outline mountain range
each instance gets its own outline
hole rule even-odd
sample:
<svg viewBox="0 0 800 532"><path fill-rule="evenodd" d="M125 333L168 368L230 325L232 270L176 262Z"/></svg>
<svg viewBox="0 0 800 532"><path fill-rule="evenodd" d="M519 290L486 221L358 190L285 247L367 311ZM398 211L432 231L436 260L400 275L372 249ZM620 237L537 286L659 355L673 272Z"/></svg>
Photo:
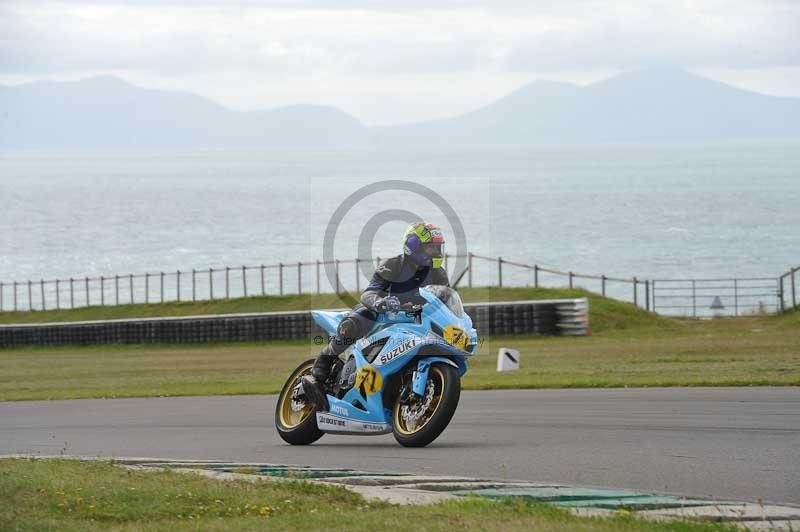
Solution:
<svg viewBox="0 0 800 532"><path fill-rule="evenodd" d="M743 90L677 69L653 69L628 72L585 86L545 81L533 82L484 107L452 118L402 125L368 127L348 113L331 106L297 105L254 111L235 111L195 94L141 88L114 76L99 76L71 82L42 81L13 86L0 86L0 148L67 149L188 148L319 148L370 147L565 144L638 141L689 141L739 139L800 138L800 98L776 97Z"/></svg>

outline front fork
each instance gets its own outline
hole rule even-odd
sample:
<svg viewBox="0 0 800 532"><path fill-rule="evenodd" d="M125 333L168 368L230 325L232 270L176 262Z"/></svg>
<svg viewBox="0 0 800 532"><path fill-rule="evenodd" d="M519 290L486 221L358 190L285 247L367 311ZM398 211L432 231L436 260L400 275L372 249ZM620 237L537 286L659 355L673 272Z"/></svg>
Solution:
<svg viewBox="0 0 800 532"><path fill-rule="evenodd" d="M434 363L442 363L450 365L454 367L458 370L460 375L466 372L466 364L461 368L457 363L450 359L442 357L427 357L417 361L417 369L412 372L411 389L407 388L405 384L401 387L400 395L397 401L403 404L407 404L412 403L425 395L428 381L430 366Z"/></svg>
<svg viewBox="0 0 800 532"><path fill-rule="evenodd" d="M429 371L431 363L429 359L422 359L418 361L417 368L412 375L412 390L419 398L425 394L428 378Z"/></svg>
<svg viewBox="0 0 800 532"><path fill-rule="evenodd" d="M428 375L430 367L430 361L426 359L418 360L417 368L412 372L410 386L404 383L401 388L398 400L399 404L411 404L418 400L425 394L427 385Z"/></svg>
<svg viewBox="0 0 800 532"><path fill-rule="evenodd" d="M412 391L417 397L421 397L425 395L427 385L430 366L434 363L438 362L450 365L456 368L459 372L459 376L466 372L466 366L465 362L462 370L456 362L448 358L436 356L437 357L428 357L418 360L417 368L412 375Z"/></svg>

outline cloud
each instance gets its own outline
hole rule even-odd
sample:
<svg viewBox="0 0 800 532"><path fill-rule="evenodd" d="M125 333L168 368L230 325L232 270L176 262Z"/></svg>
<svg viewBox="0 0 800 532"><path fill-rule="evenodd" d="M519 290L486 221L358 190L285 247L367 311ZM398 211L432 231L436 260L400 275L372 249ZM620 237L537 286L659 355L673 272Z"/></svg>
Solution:
<svg viewBox="0 0 800 532"><path fill-rule="evenodd" d="M723 2L703 4L667 2L564 2L544 10L545 3L502 2L507 11L475 1L445 2L433 10L404 2L404 11L391 10L392 2L346 2L331 10L321 1L241 2L234 4L208 1L172 2L165 6L134 4L9 4L3 10L0 25L3 47L0 65L3 73L46 73L84 69L145 69L165 75L215 68L257 68L269 70L279 77L292 70L337 71L388 76L498 68L524 71L627 67L653 61L674 63L689 67L784 66L800 64L800 41L796 37L800 22L800 8L778 2L766 2L757 8L749 2Z"/></svg>
<svg viewBox="0 0 800 532"><path fill-rule="evenodd" d="M593 72L608 72L655 64L668 64L697 69L770 69L800 66L800 4L781 0L713 0L704 2L567 0L560 2L540 0L446 0L434 3L419 0L395 1L249 0L197 0L97 2L6 2L0 5L0 80L79 76L86 73L113 72L152 86L189 90L219 99L233 107L271 106L299 100L354 104L374 111L380 107L372 100L384 92L405 102L442 93L438 99L452 102L442 113L464 110L478 103L475 97L537 77L555 77L591 81ZM398 108L387 110L402 117L408 112ZM412 95L397 95L398 86Z"/></svg>
<svg viewBox="0 0 800 532"><path fill-rule="evenodd" d="M800 65L800 40L796 36L800 28L800 6L776 4L775 9L745 9L729 1L714 7L696 8L694 3L676 4L669 9L642 9L641 5L613 11L591 23L575 20L541 34L533 34L516 46L508 58L508 67L520 71L571 67L580 69L595 67L624 69L653 65L669 64L689 68L750 68Z"/></svg>

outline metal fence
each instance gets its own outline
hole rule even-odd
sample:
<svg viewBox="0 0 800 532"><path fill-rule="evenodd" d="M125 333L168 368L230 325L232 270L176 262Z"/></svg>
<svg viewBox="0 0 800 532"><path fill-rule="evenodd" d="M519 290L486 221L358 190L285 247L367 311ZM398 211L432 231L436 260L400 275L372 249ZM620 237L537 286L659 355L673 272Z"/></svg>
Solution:
<svg viewBox="0 0 800 532"><path fill-rule="evenodd" d="M663 314L688 317L741 316L771 314L782 310L780 303L779 283L777 278L736 278L732 279L661 279L652 281L653 311Z"/></svg>
<svg viewBox="0 0 800 532"><path fill-rule="evenodd" d="M484 260L497 262L497 285L503 286L503 265L511 265L533 273L533 286L539 286L545 273L546 286L567 286L572 289L580 283L581 287L609 297L630 302L649 311L668 316L697 318L731 316L753 316L778 313L797 308L800 303L800 283L797 278L800 267L792 269L778 277L710 279L650 279L609 277L604 275L590 275L559 271L508 261L500 258L478 257Z"/></svg>
<svg viewBox="0 0 800 532"><path fill-rule="evenodd" d="M212 300L264 295L285 295L289 294L359 292L370 282L363 272L369 272L381 261L379 257L324 261L283 263L134 274L28 281L0 282L0 311L15 311L69 309L92 306ZM460 286L535 287L580 287L663 314L693 317L716 315L748 315L769 312L781 312L798 306L800 283L795 282L798 267L777 278L738 279L663 279L655 280L583 274L470 253L465 255L446 255L446 266L451 279L462 277ZM466 271L453 271L455 259L464 259ZM326 265L334 272L331 279L326 275Z"/></svg>

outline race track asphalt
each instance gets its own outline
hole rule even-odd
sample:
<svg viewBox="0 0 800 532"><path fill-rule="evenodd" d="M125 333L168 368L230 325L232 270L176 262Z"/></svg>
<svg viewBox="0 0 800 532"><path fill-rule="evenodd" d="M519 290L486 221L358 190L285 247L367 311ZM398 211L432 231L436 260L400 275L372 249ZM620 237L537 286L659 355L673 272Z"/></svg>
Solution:
<svg viewBox="0 0 800 532"><path fill-rule="evenodd" d="M272 424L276 396L202 397L22 402L0 403L0 453L225 460L463 476L656 491L713 498L800 504L800 388L698 388L463 391L460 406L450 426L438 440L425 449L401 448L391 435L362 437L327 435L309 447L292 447L281 442Z"/></svg>

